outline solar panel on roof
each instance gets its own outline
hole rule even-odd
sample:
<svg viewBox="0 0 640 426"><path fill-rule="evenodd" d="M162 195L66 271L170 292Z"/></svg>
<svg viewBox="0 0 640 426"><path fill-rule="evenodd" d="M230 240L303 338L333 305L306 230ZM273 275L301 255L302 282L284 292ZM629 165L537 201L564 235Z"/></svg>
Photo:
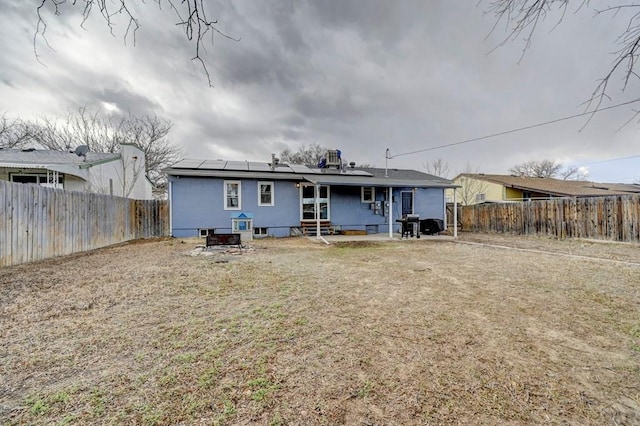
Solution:
<svg viewBox="0 0 640 426"><path fill-rule="evenodd" d="M199 167L203 162L203 160L191 159L184 159L173 166L173 168L192 168L194 169Z"/></svg>
<svg viewBox="0 0 640 426"><path fill-rule="evenodd" d="M220 170L224 169L225 166L227 162L223 160L207 160L202 163L202 165L198 168L203 169Z"/></svg>
<svg viewBox="0 0 640 426"><path fill-rule="evenodd" d="M281 165L276 167L274 170L279 173L292 173L294 172L289 166L285 164L286 165Z"/></svg>
<svg viewBox="0 0 640 426"><path fill-rule="evenodd" d="M249 170L248 163L249 162L243 161L228 161L224 169L225 170L243 171L247 171Z"/></svg>
<svg viewBox="0 0 640 426"><path fill-rule="evenodd" d="M300 165L294 164L288 166L296 173L315 173L315 171L304 165Z"/></svg>
<svg viewBox="0 0 640 426"><path fill-rule="evenodd" d="M349 175L358 176L366 176L370 177L373 176L372 174L365 171L359 170L354 170L348 172Z"/></svg>
<svg viewBox="0 0 640 426"><path fill-rule="evenodd" d="M268 163L260 162L250 162L249 161L248 166L249 171L271 171L271 168Z"/></svg>

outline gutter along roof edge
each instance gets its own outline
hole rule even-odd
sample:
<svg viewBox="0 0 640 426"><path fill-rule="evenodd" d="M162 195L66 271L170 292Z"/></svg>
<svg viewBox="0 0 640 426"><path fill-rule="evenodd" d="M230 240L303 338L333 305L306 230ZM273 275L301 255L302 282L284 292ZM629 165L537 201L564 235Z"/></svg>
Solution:
<svg viewBox="0 0 640 426"><path fill-rule="evenodd" d="M432 188L459 188L459 185L423 180L392 179L388 178L360 177L350 177L343 179L337 178L331 179L331 176L322 176L312 175L314 176L305 175L305 179L310 182L316 184L352 186L364 186L387 187L409 187Z"/></svg>
<svg viewBox="0 0 640 426"><path fill-rule="evenodd" d="M401 179L379 178L364 176L352 176L340 174L327 175L319 174L304 174L269 172L231 171L217 170L185 169L179 169L169 168L163 170L168 176L205 177L213 177L233 179L262 179L273 180L306 181L315 184L351 186L402 187L439 188L460 188L460 186L452 183L438 182L423 180L413 180Z"/></svg>

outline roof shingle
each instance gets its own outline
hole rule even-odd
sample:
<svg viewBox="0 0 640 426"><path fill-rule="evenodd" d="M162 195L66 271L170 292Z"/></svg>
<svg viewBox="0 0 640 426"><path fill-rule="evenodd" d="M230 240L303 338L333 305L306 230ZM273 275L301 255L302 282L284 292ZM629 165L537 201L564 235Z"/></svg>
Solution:
<svg viewBox="0 0 640 426"><path fill-rule="evenodd" d="M0 149L0 162L7 163L45 165L60 165L90 163L115 159L119 158L119 154L90 152L86 153L86 162L84 157L79 156L74 153L61 151L49 150L31 150L9 149Z"/></svg>
<svg viewBox="0 0 640 426"><path fill-rule="evenodd" d="M565 180L550 178L546 178L519 176L488 174L473 174L465 173L460 175L456 178L465 177L485 181L502 185L506 187L541 193L546 193L557 196L578 197L617 195L626 195L636 193L640 193L640 185L615 183L601 183L585 181Z"/></svg>

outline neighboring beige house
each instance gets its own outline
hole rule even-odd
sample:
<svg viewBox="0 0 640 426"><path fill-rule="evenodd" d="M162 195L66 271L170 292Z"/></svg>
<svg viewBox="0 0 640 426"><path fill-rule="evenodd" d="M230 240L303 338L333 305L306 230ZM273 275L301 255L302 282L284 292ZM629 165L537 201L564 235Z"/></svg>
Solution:
<svg viewBox="0 0 640 426"><path fill-rule="evenodd" d="M457 202L463 205L468 205L486 202L514 202L566 197L574 198L587 197L596 197L640 193L640 185L613 183L599 183L586 181L566 180L557 179L476 173L478 174L464 173L454 177L453 182L461 187L456 192ZM453 191L447 194L448 201L453 201Z"/></svg>
<svg viewBox="0 0 640 426"><path fill-rule="evenodd" d="M152 199L152 186L145 173L145 153L132 144L121 144L119 153L97 153L87 151L86 147L80 147L73 152L32 149L0 149L0 180L35 184L74 191L101 193L135 199Z"/></svg>

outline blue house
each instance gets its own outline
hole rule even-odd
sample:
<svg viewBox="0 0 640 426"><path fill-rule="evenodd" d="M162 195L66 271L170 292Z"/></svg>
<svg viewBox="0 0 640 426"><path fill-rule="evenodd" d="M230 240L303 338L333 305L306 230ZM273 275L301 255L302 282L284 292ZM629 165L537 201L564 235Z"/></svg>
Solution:
<svg viewBox="0 0 640 426"><path fill-rule="evenodd" d="M345 167L340 161L325 161L322 168L312 168L302 165L281 164L272 156L272 162L263 162L185 159L167 169L170 206L171 234L176 237L204 236L210 233L250 232L253 237L267 236L282 237L307 233L331 233L343 231L365 231L369 233L399 233L402 225L396 221L406 215L418 215L422 219L430 218L445 221L446 212L445 189L457 187L451 181L414 170L367 168Z"/></svg>

